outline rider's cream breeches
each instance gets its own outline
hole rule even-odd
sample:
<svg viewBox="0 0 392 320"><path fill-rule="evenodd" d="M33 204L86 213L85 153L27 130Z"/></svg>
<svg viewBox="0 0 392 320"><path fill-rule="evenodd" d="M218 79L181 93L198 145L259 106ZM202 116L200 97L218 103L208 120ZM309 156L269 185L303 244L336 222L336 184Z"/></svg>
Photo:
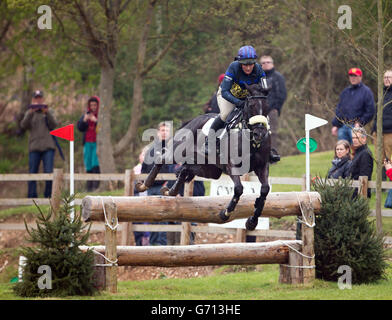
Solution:
<svg viewBox="0 0 392 320"><path fill-rule="evenodd" d="M230 102L222 97L221 92L221 88L219 87L217 94L217 98L218 104L220 111L220 116L223 121L225 121L231 111L234 109L235 105Z"/></svg>

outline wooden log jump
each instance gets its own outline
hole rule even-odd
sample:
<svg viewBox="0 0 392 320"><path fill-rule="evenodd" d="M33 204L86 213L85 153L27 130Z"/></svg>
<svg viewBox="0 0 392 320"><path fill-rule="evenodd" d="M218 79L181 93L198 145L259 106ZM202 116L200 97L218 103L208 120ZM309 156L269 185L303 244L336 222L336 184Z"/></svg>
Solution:
<svg viewBox="0 0 392 320"><path fill-rule="evenodd" d="M225 208L231 199L231 196L227 196L213 197L209 196L199 197L168 197L160 196L138 197L112 197L86 196L82 202L82 216L84 221L104 221L103 207L102 203L111 202L116 203L118 218L120 222L125 222L129 221L138 222L175 221L209 223L224 223L218 215L219 211ZM321 206L320 195L316 192L287 192L283 193L270 193L267 198L261 217L271 217L280 218L286 216L296 216L301 215L300 201L310 202L313 208L315 214L319 213ZM235 210L228 221L241 218L246 218L253 215L254 203L258 195L243 195L237 205Z"/></svg>
<svg viewBox="0 0 392 320"><path fill-rule="evenodd" d="M249 243L236 243L208 244L181 246L150 246L146 247L130 246L117 246L117 257L119 266L145 266L168 267L201 266L216 265L238 265L245 264L249 265L262 264L287 264L289 261L289 246L294 248L300 250L302 241L297 240L279 240L271 242ZM103 254L105 253L105 246L96 246L90 247L84 246L80 248L84 251L89 249L93 249Z"/></svg>
<svg viewBox="0 0 392 320"><path fill-rule="evenodd" d="M106 221L105 246L81 247L82 250L93 250L108 262L105 266L106 279L105 288L112 292L117 292L117 284L115 280L117 275L117 266L152 266L171 267L242 264L280 264L280 274L279 279L280 283L301 284L312 283L315 277L314 244L314 226L315 216L320 210L321 205L319 194L314 192L271 193L265 205L266 216L279 217L290 215L299 215L302 223L301 231L302 235L302 240L278 240L273 242L257 243L241 243L180 246L149 246L145 247L125 246L117 246L116 235L117 221L172 221L221 222L217 214L231 197L90 197L83 198L82 211L84 221ZM232 219L248 217L253 214L253 204L257 196L244 196L239 203Z"/></svg>

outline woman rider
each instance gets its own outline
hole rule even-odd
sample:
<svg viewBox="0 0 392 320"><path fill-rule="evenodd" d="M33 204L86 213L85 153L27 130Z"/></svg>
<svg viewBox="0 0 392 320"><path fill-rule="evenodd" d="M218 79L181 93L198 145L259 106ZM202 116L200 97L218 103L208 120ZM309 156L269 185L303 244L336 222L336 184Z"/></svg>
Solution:
<svg viewBox="0 0 392 320"><path fill-rule="evenodd" d="M210 128L216 131L223 128L226 119L232 110L236 107L243 108L245 103L248 92L245 87L245 83L249 85L259 83L261 82L264 88L267 88L266 76L261 66L256 61L257 57L256 50L251 46L242 46L239 50L234 62L230 64L225 74L225 76L217 92L217 99L220 112L219 116L216 117ZM275 150L271 150L270 161L272 163L280 160L280 155ZM206 152L208 151L208 140L206 137Z"/></svg>

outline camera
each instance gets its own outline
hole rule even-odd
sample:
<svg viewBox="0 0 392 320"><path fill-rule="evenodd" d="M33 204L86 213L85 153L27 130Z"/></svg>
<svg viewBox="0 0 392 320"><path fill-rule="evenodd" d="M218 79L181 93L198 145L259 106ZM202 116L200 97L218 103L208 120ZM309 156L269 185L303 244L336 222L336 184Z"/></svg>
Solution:
<svg viewBox="0 0 392 320"><path fill-rule="evenodd" d="M43 109L48 108L48 106L43 104L32 104L28 107L30 108L34 110L35 110L39 111Z"/></svg>

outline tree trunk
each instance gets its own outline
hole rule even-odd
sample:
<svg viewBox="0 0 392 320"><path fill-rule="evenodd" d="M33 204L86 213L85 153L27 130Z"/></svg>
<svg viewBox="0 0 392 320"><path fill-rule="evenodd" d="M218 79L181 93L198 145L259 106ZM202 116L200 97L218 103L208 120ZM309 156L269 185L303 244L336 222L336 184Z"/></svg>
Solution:
<svg viewBox="0 0 392 320"><path fill-rule="evenodd" d="M101 67L101 74L99 87L100 107L98 117L97 144L97 149L101 172L104 173L114 173L116 170L113 154L113 148L111 140L111 111L113 99L114 73L114 66L107 65Z"/></svg>
<svg viewBox="0 0 392 320"><path fill-rule="evenodd" d="M126 133L117 144L115 147L115 151L114 156L118 156L126 150L130 149L132 153L135 149L135 143L134 143L138 128L142 112L143 98L143 81L145 76L144 72L143 74L146 55L146 51L148 39L148 35L150 30L152 18L154 13L155 2L150 2L146 14L146 19L144 25L142 34L139 43L137 60L136 65L136 69L133 87L133 100L130 124Z"/></svg>
<svg viewBox="0 0 392 320"><path fill-rule="evenodd" d="M377 113L377 141L376 160L377 158L376 177L376 224L378 233L381 234L382 232L382 223L381 202L382 190L381 186L382 182L382 169L384 156L382 153L383 145L382 126L383 104L383 80L384 58L384 50L383 46L384 44L383 23L382 0L377 0L378 16L378 65L377 90L378 94Z"/></svg>

